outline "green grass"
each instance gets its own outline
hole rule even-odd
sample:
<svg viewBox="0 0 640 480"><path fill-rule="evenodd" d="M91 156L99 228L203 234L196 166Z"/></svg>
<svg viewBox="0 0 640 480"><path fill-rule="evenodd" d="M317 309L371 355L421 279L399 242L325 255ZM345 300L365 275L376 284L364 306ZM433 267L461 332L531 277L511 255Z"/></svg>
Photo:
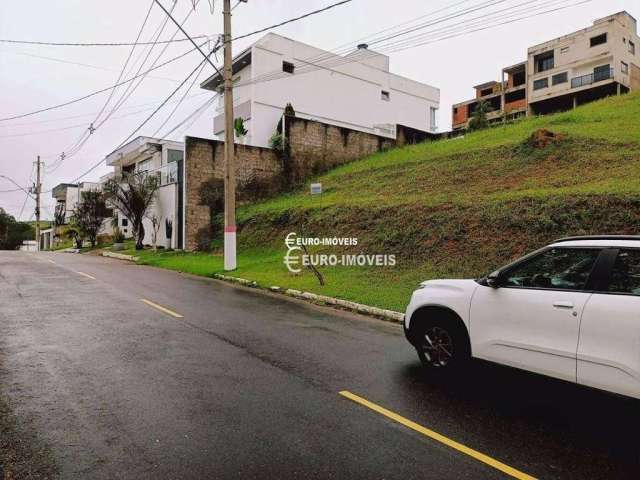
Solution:
<svg viewBox="0 0 640 480"><path fill-rule="evenodd" d="M238 209L239 268L234 275L257 281L262 286L274 285L309 291L401 311L418 281L440 277L476 277L557 237L576 234L603 233L637 233L640 218L640 93L594 102L570 112L529 119L451 139L390 150L337 168L310 180L323 182L323 197L310 197L307 186L297 191ZM303 231L309 236L346 236L360 239L357 248L312 249L312 253L395 253L399 264L392 268L321 268L327 283L322 288L309 270L294 276L283 266L284 238L289 231ZM138 254L142 263L207 276L223 272L221 255L144 251ZM542 149L527 141L533 132L543 128L555 132L561 139Z"/></svg>

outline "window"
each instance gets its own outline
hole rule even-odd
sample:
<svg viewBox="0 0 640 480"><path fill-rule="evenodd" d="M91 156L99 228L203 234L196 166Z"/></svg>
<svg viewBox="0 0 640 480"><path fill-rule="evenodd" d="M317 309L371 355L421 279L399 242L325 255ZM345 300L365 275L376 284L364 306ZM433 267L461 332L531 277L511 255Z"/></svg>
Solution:
<svg viewBox="0 0 640 480"><path fill-rule="evenodd" d="M167 152L167 163L170 163L180 161L183 159L183 152L179 150L175 150L169 149Z"/></svg>
<svg viewBox="0 0 640 480"><path fill-rule="evenodd" d="M635 43L630 40L628 43L628 51L633 55L635 55Z"/></svg>
<svg viewBox="0 0 640 480"><path fill-rule="evenodd" d="M458 108L456 107L453 108L453 113L456 114L458 113Z"/></svg>
<svg viewBox="0 0 640 480"><path fill-rule="evenodd" d="M383 91L385 90L381 91L381 99L385 101L390 101L390 93L387 91Z"/></svg>
<svg viewBox="0 0 640 480"><path fill-rule="evenodd" d="M621 70L623 74L628 74L629 68L628 64L624 62L621 62Z"/></svg>
<svg viewBox="0 0 640 480"><path fill-rule="evenodd" d="M488 88L480 91L480 95L481 97L485 96L490 95L493 93L493 89L492 88Z"/></svg>
<svg viewBox="0 0 640 480"><path fill-rule="evenodd" d="M543 78L534 81L533 86L534 90L538 90L549 87L548 86L548 78Z"/></svg>
<svg viewBox="0 0 640 480"><path fill-rule="evenodd" d="M640 250L626 250L622 249L616 260L611 276L608 291L614 293L623 293L636 295L640 296Z"/></svg>
<svg viewBox="0 0 640 480"><path fill-rule="evenodd" d="M560 248L555 248L545 251L506 272L502 285L506 287L537 288L567 290L582 290L586 287L591 271L600 252L600 249Z"/></svg>
<svg viewBox="0 0 640 480"><path fill-rule="evenodd" d="M438 109L434 107L430 107L430 127L432 131L437 130L438 126L437 125L437 115Z"/></svg>
<svg viewBox="0 0 640 480"><path fill-rule="evenodd" d="M612 76L611 68L609 64L600 66L594 68L594 82L596 82L610 79Z"/></svg>
<svg viewBox="0 0 640 480"><path fill-rule="evenodd" d="M552 79L552 85L556 85L569 82L568 81L568 74L569 73L565 72L553 76Z"/></svg>
<svg viewBox="0 0 640 480"><path fill-rule="evenodd" d="M535 56L534 58L535 68L535 72L541 72L553 69L554 67L554 51L549 51L551 52L546 52Z"/></svg>
<svg viewBox="0 0 640 480"><path fill-rule="evenodd" d="M293 63L285 61L283 61L282 66L283 73L284 72L292 74L294 73L295 67Z"/></svg>
<svg viewBox="0 0 640 480"><path fill-rule="evenodd" d="M148 172L151 168L151 159L147 159L140 162L136 165L136 171L139 172Z"/></svg>
<svg viewBox="0 0 640 480"><path fill-rule="evenodd" d="M121 224L123 227L127 227L128 225L128 219L126 218L122 218L121 220Z"/></svg>
<svg viewBox="0 0 640 480"><path fill-rule="evenodd" d="M522 72L513 73L512 82L513 87L518 87L516 86L524 85L526 82L526 74L523 70Z"/></svg>
<svg viewBox="0 0 640 480"><path fill-rule="evenodd" d="M570 47L566 46L568 47L562 47L560 51L561 54L565 54L565 53L569 52L570 48Z"/></svg>
<svg viewBox="0 0 640 480"><path fill-rule="evenodd" d="M607 43L607 33L605 33L591 38L590 41L590 46L593 47L603 44Z"/></svg>

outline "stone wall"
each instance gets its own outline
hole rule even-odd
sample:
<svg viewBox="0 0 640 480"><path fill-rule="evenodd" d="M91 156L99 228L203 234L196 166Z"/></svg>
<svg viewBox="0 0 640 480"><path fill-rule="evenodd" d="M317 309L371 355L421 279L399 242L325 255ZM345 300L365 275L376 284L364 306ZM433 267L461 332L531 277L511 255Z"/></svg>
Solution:
<svg viewBox="0 0 640 480"><path fill-rule="evenodd" d="M399 145L423 141L436 135L398 125L398 140L291 116L285 118L284 132L287 140L287 152L281 153L267 148L236 145L236 171L238 202L249 199L252 193L250 189L257 184L270 184L272 193L302 183L310 177L335 167ZM193 137L185 137L185 246L188 251L197 249L199 236L210 226L211 214L207 205L201 205L200 192L203 184L212 179L224 179L224 142Z"/></svg>
<svg viewBox="0 0 640 480"><path fill-rule="evenodd" d="M208 206L201 204L200 194L203 184L212 179L224 179L224 142L193 137L186 137L185 142L185 247L188 251L197 249L199 236L202 229L206 229L210 226L211 216ZM242 186L250 184L254 179L269 181L277 177L282 172L282 164L280 159L272 150L264 148L236 145L236 179L240 190Z"/></svg>

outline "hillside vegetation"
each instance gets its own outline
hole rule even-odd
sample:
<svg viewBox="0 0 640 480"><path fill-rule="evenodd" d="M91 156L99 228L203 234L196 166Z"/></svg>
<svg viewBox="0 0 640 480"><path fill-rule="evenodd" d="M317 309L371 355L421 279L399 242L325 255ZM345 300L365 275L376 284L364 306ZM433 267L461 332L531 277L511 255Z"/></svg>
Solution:
<svg viewBox="0 0 640 480"><path fill-rule="evenodd" d="M308 188L239 209L239 269L235 275L255 280L262 284L302 289L402 311L417 282L434 277L476 277L518 256L561 236L598 233L637 234L640 217L640 94L632 94L599 101L566 113L523 120L515 124L495 127L459 138L416 145L384 152L333 170L313 180L323 182L323 196L310 197ZM292 231L309 236L358 237L358 247L323 249L327 253L395 254L398 262L395 267L354 268L336 267L321 268L328 284L321 288L310 271L294 277L283 265L284 237ZM221 257L167 253L145 256L145 262L207 275L221 270ZM534 141L531 135L543 128L555 134L547 141Z"/></svg>

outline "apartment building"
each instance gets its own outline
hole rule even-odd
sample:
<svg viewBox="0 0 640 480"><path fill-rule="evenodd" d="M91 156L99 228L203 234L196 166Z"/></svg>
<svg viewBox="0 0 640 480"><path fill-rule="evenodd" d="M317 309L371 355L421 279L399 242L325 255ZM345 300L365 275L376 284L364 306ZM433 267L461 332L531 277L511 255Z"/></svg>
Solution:
<svg viewBox="0 0 640 480"><path fill-rule="evenodd" d="M234 103L234 116L243 119L247 134L237 141L252 146L269 147L269 140L276 131L286 106L291 103L297 117L395 139L398 125L430 133L436 133L440 93L437 88L391 73L388 56L372 51L364 43L348 55L339 55L269 32L233 59ZM219 101L212 131L220 141L224 137L224 96L222 90L223 80L219 74L215 74L202 83L201 88L219 92Z"/></svg>
<svg viewBox="0 0 640 480"><path fill-rule="evenodd" d="M611 95L618 95L640 88L640 40L638 36L636 19L626 12L620 12L594 21L592 26L529 48L526 61L503 69L501 82L490 82L476 87L476 98L453 105L452 122L454 130L465 129L480 101L487 101L493 110L487 115L490 122L509 120L524 115L535 115L567 110L582 104Z"/></svg>

